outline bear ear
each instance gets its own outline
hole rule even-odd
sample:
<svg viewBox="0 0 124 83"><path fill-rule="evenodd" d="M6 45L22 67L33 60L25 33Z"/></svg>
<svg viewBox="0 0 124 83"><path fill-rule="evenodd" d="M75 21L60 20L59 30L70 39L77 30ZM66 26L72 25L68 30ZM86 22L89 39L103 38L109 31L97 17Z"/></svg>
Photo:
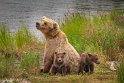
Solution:
<svg viewBox="0 0 124 83"><path fill-rule="evenodd" d="M67 53L63 52L64 55Z"/></svg>
<svg viewBox="0 0 124 83"><path fill-rule="evenodd" d="M88 56L91 57L93 55L89 53L88 52Z"/></svg>
<svg viewBox="0 0 124 83"><path fill-rule="evenodd" d="M58 25L57 23L53 23L53 29L55 29L59 26Z"/></svg>
<svg viewBox="0 0 124 83"><path fill-rule="evenodd" d="M43 16L42 19L45 19L46 17L47 16Z"/></svg>

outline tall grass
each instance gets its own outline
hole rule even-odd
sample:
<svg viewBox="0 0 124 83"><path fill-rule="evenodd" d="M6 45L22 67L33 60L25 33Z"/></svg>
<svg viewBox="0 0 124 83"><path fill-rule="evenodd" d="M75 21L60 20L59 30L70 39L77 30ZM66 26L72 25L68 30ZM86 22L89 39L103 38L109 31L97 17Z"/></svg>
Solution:
<svg viewBox="0 0 124 83"><path fill-rule="evenodd" d="M89 20L85 15L77 13L69 15L69 16L65 18L65 23L61 25L62 30L66 33L70 43L76 48L76 50L80 52L81 51L93 52L102 53L104 55L106 55L106 59L109 60L113 60L118 59L119 53L122 53L123 48L122 44L123 46L124 38L124 29L120 26L123 25L124 20L123 22L121 19L115 19L116 17L124 17L120 12L122 11L123 13L123 10L119 10L121 11L117 11L116 13L112 11L110 14L104 15L94 16L93 15L92 20ZM117 24L115 24L115 20L116 21L120 20L122 21Z"/></svg>
<svg viewBox="0 0 124 83"><path fill-rule="evenodd" d="M33 74L37 74L39 71L39 56L41 55L42 51L43 48L41 47L45 46L41 43L43 42L38 42L36 38L32 35L28 28L28 27L24 26L26 25L21 26L21 28L17 31L14 33L13 34L9 33L9 31L5 25L1 25L0 28L0 78L9 77L16 76L14 77L18 76L17 77L22 75L22 76L27 73ZM16 63L17 62L19 63Z"/></svg>
<svg viewBox="0 0 124 83"><path fill-rule="evenodd" d="M118 82L120 83L124 83L124 61L122 61L118 69Z"/></svg>
<svg viewBox="0 0 124 83"><path fill-rule="evenodd" d="M62 29L66 34L68 38L70 43L78 50L76 51L85 50L85 44L84 46L85 41L84 36L83 34L85 29L86 29L86 27L89 23L87 18L84 16L78 13L74 14L76 13L72 14L74 15L70 15L65 19L65 23L61 26Z"/></svg>
<svg viewBox="0 0 124 83"><path fill-rule="evenodd" d="M13 50L13 38L9 33L6 26L2 25L0 27L0 51L9 51Z"/></svg>
<svg viewBox="0 0 124 83"><path fill-rule="evenodd" d="M41 69L39 67L39 62L40 58L39 60L39 55L34 52L29 52L25 54L24 54L21 59L21 63L20 64L22 69L27 72L30 73L36 74L40 71L37 70Z"/></svg>
<svg viewBox="0 0 124 83"><path fill-rule="evenodd" d="M0 78L8 77L12 74L14 67L15 69L14 64L14 60L15 60L13 56L11 56L11 57L7 59L1 54L0 55Z"/></svg>
<svg viewBox="0 0 124 83"><path fill-rule="evenodd" d="M21 48L29 44L29 42L30 44L33 38L33 34L32 36L31 32L29 32L28 28L25 26L22 27L22 28L15 33L15 40L16 48Z"/></svg>
<svg viewBox="0 0 124 83"><path fill-rule="evenodd" d="M124 10L113 10L110 14L111 19L115 25L116 25L121 28L124 28Z"/></svg>

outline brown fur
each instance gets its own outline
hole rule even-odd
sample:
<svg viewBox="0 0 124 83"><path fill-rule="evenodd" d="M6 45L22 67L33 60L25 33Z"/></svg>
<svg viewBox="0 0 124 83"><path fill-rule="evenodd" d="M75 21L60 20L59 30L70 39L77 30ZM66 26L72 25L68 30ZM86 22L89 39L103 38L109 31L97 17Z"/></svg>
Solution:
<svg viewBox="0 0 124 83"><path fill-rule="evenodd" d="M53 61L53 57L55 52L62 53L62 52L66 52L65 60L65 64L71 64L69 65L70 67L70 72L78 72L79 63L80 61L80 57L79 55L72 45L69 43L67 38L64 32L61 31L59 26L58 23L57 24L54 20L44 17L43 17L40 23L36 23L36 25L37 29L41 31L44 35L46 39L45 50L44 54L43 69L44 72L49 72L50 69L52 65Z"/></svg>
<svg viewBox="0 0 124 83"><path fill-rule="evenodd" d="M99 59L98 61L98 56L94 54L85 53L81 53L80 56L81 56L81 60L79 69L78 74L81 72L82 73L84 72L82 71L93 73L94 69L94 63L99 64L100 64Z"/></svg>
<svg viewBox="0 0 124 83"><path fill-rule="evenodd" d="M54 57L54 61L51 68L49 72L50 75L54 75L60 73L58 74L65 75L67 71L66 66L64 62L64 57L65 59L66 53L65 52L61 53L59 53L55 52Z"/></svg>

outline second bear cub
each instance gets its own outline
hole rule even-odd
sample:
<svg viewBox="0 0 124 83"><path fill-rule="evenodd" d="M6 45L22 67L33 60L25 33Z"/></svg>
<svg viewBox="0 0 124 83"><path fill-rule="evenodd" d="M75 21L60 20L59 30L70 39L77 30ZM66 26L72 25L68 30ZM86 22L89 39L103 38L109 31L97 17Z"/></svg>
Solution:
<svg viewBox="0 0 124 83"><path fill-rule="evenodd" d="M82 73L84 72L82 71L93 73L94 69L94 63L99 64L100 64L100 62L97 55L93 54L85 53L81 53L80 56L81 56L81 60L79 69L78 74L81 72Z"/></svg>
<svg viewBox="0 0 124 83"><path fill-rule="evenodd" d="M66 66L64 62L64 58L66 54L65 52L61 53L59 53L55 52L54 55L54 60L51 68L49 72L50 75L61 74L61 75L65 75L67 71L66 68Z"/></svg>

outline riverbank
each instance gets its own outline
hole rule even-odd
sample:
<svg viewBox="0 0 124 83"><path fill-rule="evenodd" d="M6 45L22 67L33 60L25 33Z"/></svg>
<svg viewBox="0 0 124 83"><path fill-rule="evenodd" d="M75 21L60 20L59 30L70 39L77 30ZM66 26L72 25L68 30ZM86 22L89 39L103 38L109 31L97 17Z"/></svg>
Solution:
<svg viewBox="0 0 124 83"><path fill-rule="evenodd" d="M123 10L119 11L113 11L110 13L106 15L93 16L92 20L91 20L84 15L80 13L69 13L65 15L65 19L64 24L60 25L61 29L65 32L69 40L69 41L75 48L78 52L85 51L83 52L88 52L98 54L99 60L100 58L101 64L99 65L95 65L95 71L93 74L77 75L57 76L50 76L47 74L40 73L40 66L42 63L41 57L43 56L44 42L41 42L36 39L31 33L25 25L22 25L20 29L15 32L15 34L10 34L6 26L1 24L0 29L0 79L1 77L0 83L2 79L11 78L16 80L17 79L24 79L34 83L46 83L53 82L58 83L56 82L65 83L70 83L68 82L74 83L78 83L76 82L83 83L81 82L87 83L91 82L92 83L117 83L118 76L122 77L121 79L123 79L123 75L115 71L111 71L109 68L109 65L106 64L106 61L111 61L116 60L120 62L121 62L122 58L124 54L124 25L124 18L123 14L124 12ZM118 72L122 72L124 71L120 69L120 71Z"/></svg>

